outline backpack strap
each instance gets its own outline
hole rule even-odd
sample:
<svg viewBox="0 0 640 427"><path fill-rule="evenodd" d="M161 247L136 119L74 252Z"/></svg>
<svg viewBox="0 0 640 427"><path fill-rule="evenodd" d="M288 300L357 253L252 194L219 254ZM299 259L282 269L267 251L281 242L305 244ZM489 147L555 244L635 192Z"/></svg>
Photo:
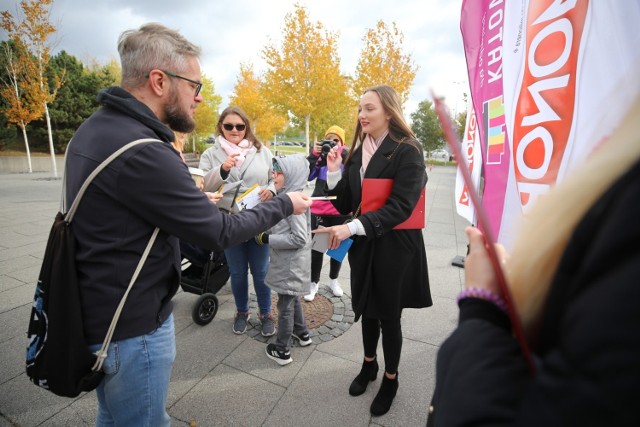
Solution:
<svg viewBox="0 0 640 427"><path fill-rule="evenodd" d="M113 336L114 331L127 298L148 256L158 234L160 229L156 227L145 249L133 274L127 289L122 297L111 322L101 349L95 353L97 358L92 370L97 371L101 370L102 366L107 355L107 350ZM133 147L141 144L153 142L162 142L156 139L147 138L133 141L120 148L103 161L85 180L71 206L66 214L65 221L67 224L71 223L80 201L86 190L96 176L115 159L124 152ZM63 177L63 195L61 201L61 209L66 209L66 168ZM65 167L66 165L66 151L65 153Z"/></svg>
<svg viewBox="0 0 640 427"><path fill-rule="evenodd" d="M97 357L96 361L92 368L93 371L99 371L102 367L104 361L107 356L107 351L121 313L129 293L139 274L147 258L155 240L159 232L159 228L156 227L146 247L127 288L117 308L106 335L105 339L101 348L95 353Z"/></svg>
<svg viewBox="0 0 640 427"><path fill-rule="evenodd" d="M121 155L124 152L133 147L144 143L155 142L163 142L159 140L150 138L143 139L140 139L130 142L113 153L98 166L91 173L84 182L69 209L66 213L65 220L68 225L71 222L79 204L86 190L96 176L115 159ZM65 172L63 176L63 204L62 209L66 208L66 159L65 162ZM66 152L65 154L65 160L66 158Z"/></svg>

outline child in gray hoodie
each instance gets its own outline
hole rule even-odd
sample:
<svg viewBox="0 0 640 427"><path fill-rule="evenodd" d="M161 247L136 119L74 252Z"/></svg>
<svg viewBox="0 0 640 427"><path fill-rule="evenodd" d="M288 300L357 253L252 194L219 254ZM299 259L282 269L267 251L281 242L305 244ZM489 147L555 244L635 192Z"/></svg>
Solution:
<svg viewBox="0 0 640 427"><path fill-rule="evenodd" d="M267 344L266 353L268 357L283 366L292 362L290 351L290 341L292 337L302 346L312 345L299 297L308 294L310 290L311 249L311 234L310 213L308 209L304 215L292 215L280 221L266 233L259 234L255 239L260 244L269 244L270 250L269 268L265 282L278 296L278 327L276 343ZM273 181L278 192L302 191L306 184L309 167L307 159L301 155L273 157Z"/></svg>

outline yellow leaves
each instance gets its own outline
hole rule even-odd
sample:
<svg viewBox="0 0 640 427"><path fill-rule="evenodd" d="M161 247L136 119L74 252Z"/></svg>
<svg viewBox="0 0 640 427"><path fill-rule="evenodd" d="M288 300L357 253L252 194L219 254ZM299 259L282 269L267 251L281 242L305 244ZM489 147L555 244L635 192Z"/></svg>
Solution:
<svg viewBox="0 0 640 427"><path fill-rule="evenodd" d="M321 23L311 21L306 9L297 3L293 12L286 15L283 27L283 41L281 46L267 45L261 52L268 66L264 84L266 99L277 108L290 113L292 123L299 124L305 123L314 134L321 135L330 125L338 124L351 134L357 117L355 113L358 99L366 88L381 84L389 84L397 90L403 103L407 100L418 68L413 62L410 55L403 52L404 36L394 22L389 26L380 20L373 29L368 29L363 39L364 44L354 77L342 75L340 71L340 59L337 53L338 33L327 31Z"/></svg>
<svg viewBox="0 0 640 427"><path fill-rule="evenodd" d="M284 36L282 46L278 47L269 44L263 49L262 54L269 67L265 75L265 97L277 108L290 113L296 122L308 122L311 117L329 114L334 103L349 103L347 79L341 75L339 68L340 60L337 54L337 45L338 35L325 29L321 22L312 23L305 8L296 3L294 11L286 15L283 30Z"/></svg>
<svg viewBox="0 0 640 427"><path fill-rule="evenodd" d="M1 27L7 31L10 40L14 43L15 49L5 49L3 53L7 59L12 61L11 82L0 92L10 103L8 118L12 123L27 123L41 117L45 109L46 105L54 100L57 89L62 85L64 73L55 77L51 88L44 71L49 60L49 48L46 41L56 30L48 21L49 12L47 8L54 0L22 0L19 5L24 19L18 23L9 11L2 11Z"/></svg>
<svg viewBox="0 0 640 427"><path fill-rule="evenodd" d="M369 29L363 38L364 44L357 67L354 88L355 93L360 95L369 87L382 84L391 85L399 94L403 103L408 99L409 92L418 68L412 61L410 56L402 51L404 36L393 22L390 28L380 19L374 29Z"/></svg>
<svg viewBox="0 0 640 427"><path fill-rule="evenodd" d="M203 84L201 92L204 101L200 103L196 109L194 115L194 119L196 122L196 128L194 132L200 137L204 138L215 132L218 116L218 110L222 101L221 96L215 93L215 87L212 79L203 74L201 80Z"/></svg>
<svg viewBox="0 0 640 427"><path fill-rule="evenodd" d="M260 140L264 142L272 139L275 134L284 130L287 124L287 116L280 112L270 105L266 98L264 84L260 78L255 75L252 64L240 64L240 74L234 88L234 92L230 99L230 104L238 106L246 113L251 123L253 131Z"/></svg>
<svg viewBox="0 0 640 427"><path fill-rule="evenodd" d="M7 100L8 106L5 112L5 116L9 122L22 127L34 120L41 118L44 112L43 92L40 89L39 80L33 77L37 72L37 67L33 58L24 48L8 42L2 42L2 53L6 64L8 81L4 82L2 89L0 89L0 96Z"/></svg>

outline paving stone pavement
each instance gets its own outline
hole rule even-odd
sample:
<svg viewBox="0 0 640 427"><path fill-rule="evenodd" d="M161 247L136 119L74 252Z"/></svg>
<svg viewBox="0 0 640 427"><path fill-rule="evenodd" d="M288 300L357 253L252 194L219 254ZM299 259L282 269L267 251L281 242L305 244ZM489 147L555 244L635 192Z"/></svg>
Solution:
<svg viewBox="0 0 640 427"><path fill-rule="evenodd" d="M424 232L434 306L426 309L408 309L403 312L403 348L399 371L399 390L391 410L383 417L371 417L369 407L380 385L380 374L362 396L353 397L348 394L349 384L359 371L362 358L360 324L336 317L330 328L314 330L312 346L292 348L293 363L282 368L264 355L265 340L232 333L234 303L228 284L218 294L220 305L217 315L209 325L199 326L192 321L191 314L197 295L180 291L174 299L177 352L170 385L167 407L174 426L424 426L434 384L436 354L442 341L450 334L457 322L456 295L463 285L464 271L451 265L453 258L466 252L465 221L455 213L454 199L455 167L436 166L430 171L427 189L427 225ZM26 328L34 289L48 233L59 204L61 181L45 171L29 174L0 172L0 426L93 426L98 406L94 391L72 399L58 397L31 384L24 373L24 356L26 345ZM339 299L333 298L328 288L328 264L323 269L321 294L332 300L335 313L351 314L350 300L349 265L345 261L339 279L346 295ZM336 329L330 339L326 334Z"/></svg>

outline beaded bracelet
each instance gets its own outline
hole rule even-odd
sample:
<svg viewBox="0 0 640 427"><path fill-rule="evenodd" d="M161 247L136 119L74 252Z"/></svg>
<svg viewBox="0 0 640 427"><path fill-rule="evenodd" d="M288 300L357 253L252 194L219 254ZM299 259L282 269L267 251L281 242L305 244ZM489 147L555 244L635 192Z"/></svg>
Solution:
<svg viewBox="0 0 640 427"><path fill-rule="evenodd" d="M458 294L457 299L457 303L459 304L461 300L468 298L476 298L485 300L493 304L504 312L508 314L508 307L506 301L499 295L493 292L483 288L474 287L470 287L463 290Z"/></svg>

